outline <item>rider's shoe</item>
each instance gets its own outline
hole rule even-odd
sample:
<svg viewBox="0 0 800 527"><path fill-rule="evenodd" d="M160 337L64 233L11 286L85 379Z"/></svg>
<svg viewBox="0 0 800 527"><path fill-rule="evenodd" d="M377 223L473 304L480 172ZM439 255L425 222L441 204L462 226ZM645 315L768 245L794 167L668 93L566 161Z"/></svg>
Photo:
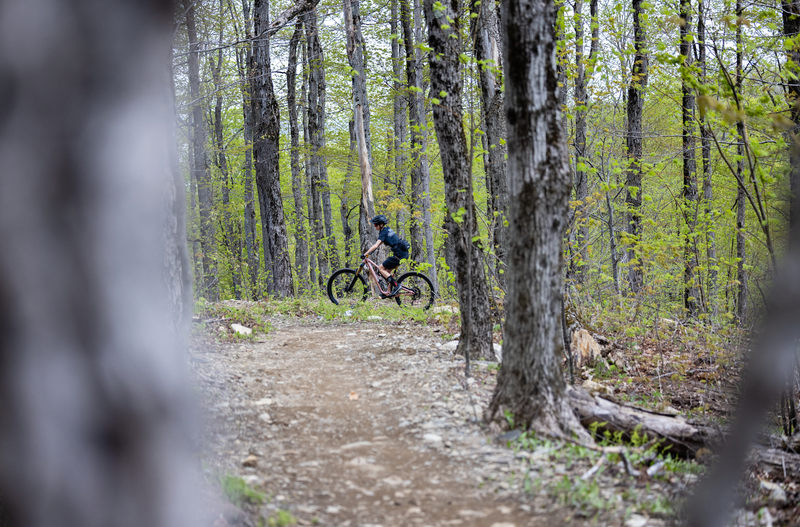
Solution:
<svg viewBox="0 0 800 527"><path fill-rule="evenodd" d="M391 293L388 295L393 297L399 293L401 289L401 285L399 283L395 283L391 292Z"/></svg>

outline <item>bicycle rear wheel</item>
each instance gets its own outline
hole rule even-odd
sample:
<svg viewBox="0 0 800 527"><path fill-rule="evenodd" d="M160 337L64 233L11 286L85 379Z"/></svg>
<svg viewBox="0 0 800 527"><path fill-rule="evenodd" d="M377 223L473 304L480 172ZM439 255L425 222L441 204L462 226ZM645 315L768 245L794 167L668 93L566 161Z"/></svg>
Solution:
<svg viewBox="0 0 800 527"><path fill-rule="evenodd" d="M398 280L401 287L396 297L398 304L403 306L421 310L428 310L434 301L435 293L433 286L429 278L422 273L414 272L409 272L402 275Z"/></svg>
<svg viewBox="0 0 800 527"><path fill-rule="evenodd" d="M336 271L329 279L327 285L327 293L330 300L337 305L343 305L351 307L360 302L366 300L369 294L369 290L363 277L354 270L345 268Z"/></svg>

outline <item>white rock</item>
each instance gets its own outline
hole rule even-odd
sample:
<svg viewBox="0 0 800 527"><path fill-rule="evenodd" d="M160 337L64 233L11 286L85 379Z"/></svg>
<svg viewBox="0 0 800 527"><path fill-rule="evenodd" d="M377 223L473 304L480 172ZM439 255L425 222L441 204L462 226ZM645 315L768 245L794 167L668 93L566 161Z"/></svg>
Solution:
<svg viewBox="0 0 800 527"><path fill-rule="evenodd" d="M272 421L270 414L266 413L263 413L258 416L259 420L269 423Z"/></svg>
<svg viewBox="0 0 800 527"><path fill-rule="evenodd" d="M772 482L766 481L761 481L759 486L761 490L769 494L769 499L777 503L785 503L787 500L787 496L785 490L779 485Z"/></svg>
<svg viewBox="0 0 800 527"><path fill-rule="evenodd" d="M424 434L423 439L424 441L434 443L442 442L443 440L442 436L438 435L439 434L427 433L429 434Z"/></svg>
<svg viewBox="0 0 800 527"><path fill-rule="evenodd" d="M340 506L328 506L325 512L329 514L337 514L340 512L341 508Z"/></svg>
<svg viewBox="0 0 800 527"><path fill-rule="evenodd" d="M230 326L233 331L239 334L244 335L248 335L252 334L253 330L250 328L235 323Z"/></svg>
<svg viewBox="0 0 800 527"><path fill-rule="evenodd" d="M647 517L636 514L632 514L630 518L624 523L625 527L644 527L647 525L648 519Z"/></svg>
<svg viewBox="0 0 800 527"><path fill-rule="evenodd" d="M353 312L350 310L346 310L344 314L345 317L351 317L353 316Z"/></svg>
<svg viewBox="0 0 800 527"><path fill-rule="evenodd" d="M273 403L273 400L269 398L262 398L254 403L255 406L259 406L270 405Z"/></svg>
<svg viewBox="0 0 800 527"><path fill-rule="evenodd" d="M376 316L369 316L368 315L367 320L382 320L382 317Z"/></svg>
<svg viewBox="0 0 800 527"><path fill-rule="evenodd" d="M373 444L369 441L360 441L348 444L347 444L341 447L340 446L340 450L346 450L355 449L372 445Z"/></svg>
<svg viewBox="0 0 800 527"><path fill-rule="evenodd" d="M453 340L442 345L440 349L444 351L447 351L453 353L457 348L459 341L457 340Z"/></svg>
<svg viewBox="0 0 800 527"><path fill-rule="evenodd" d="M502 362L502 347L500 344L494 343L493 346L494 352L497 358L497 362Z"/></svg>

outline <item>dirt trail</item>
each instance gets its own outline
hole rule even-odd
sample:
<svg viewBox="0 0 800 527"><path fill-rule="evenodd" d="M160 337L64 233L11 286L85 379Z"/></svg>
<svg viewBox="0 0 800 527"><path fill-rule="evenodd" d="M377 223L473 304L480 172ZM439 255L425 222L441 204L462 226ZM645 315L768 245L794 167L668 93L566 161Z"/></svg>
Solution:
<svg viewBox="0 0 800 527"><path fill-rule="evenodd" d="M211 412L208 439L203 457L209 472L240 475L252 486L270 497L259 513L267 518L277 509L289 510L302 525L360 526L451 525L501 527L561 524L568 518L544 497L534 498L522 492L522 474L517 473L513 452L491 441L492 434L478 421L490 394L488 366L479 364L468 386L463 375L463 361L436 347L444 341L430 328L409 324L391 325L381 322L326 325L280 325L261 342L218 346L214 349L194 350L200 361L196 365Z"/></svg>

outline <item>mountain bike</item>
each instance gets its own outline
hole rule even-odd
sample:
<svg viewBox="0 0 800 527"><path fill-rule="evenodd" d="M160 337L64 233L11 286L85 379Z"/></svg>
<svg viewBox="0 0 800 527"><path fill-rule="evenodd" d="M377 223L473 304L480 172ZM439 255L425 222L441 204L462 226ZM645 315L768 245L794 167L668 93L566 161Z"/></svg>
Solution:
<svg viewBox="0 0 800 527"><path fill-rule="evenodd" d="M352 306L367 299L370 295L371 290L367 283L367 279L376 285L381 297L393 299L399 305L426 311L434 302L435 293L432 283L428 277L418 272L406 272L397 279L399 289L395 295L391 295L391 287L382 276L378 270L378 265L368 257L364 258L357 270L347 268L339 269L332 274L327 284L327 293L329 298L334 304ZM367 274L366 280L362 273L362 269Z"/></svg>

